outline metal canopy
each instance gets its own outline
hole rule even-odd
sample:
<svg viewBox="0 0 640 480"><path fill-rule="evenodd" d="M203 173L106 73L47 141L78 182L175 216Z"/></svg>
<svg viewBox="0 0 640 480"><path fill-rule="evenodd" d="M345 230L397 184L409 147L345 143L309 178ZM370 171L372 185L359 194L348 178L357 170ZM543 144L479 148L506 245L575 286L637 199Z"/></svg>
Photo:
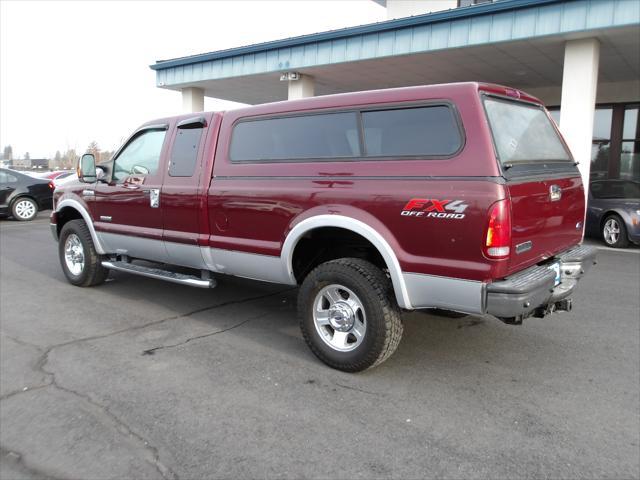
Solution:
<svg viewBox="0 0 640 480"><path fill-rule="evenodd" d="M504 0L499 2L394 20L374 24L161 62L152 65L159 87L177 90L186 87L201 87L207 96L251 104L287 99L287 82L279 82L280 72L292 70L314 76L316 95L401 86L472 80L507 84L521 88L561 85L565 40L596 36L601 42L600 82L636 80L640 77L640 2L619 0Z"/></svg>

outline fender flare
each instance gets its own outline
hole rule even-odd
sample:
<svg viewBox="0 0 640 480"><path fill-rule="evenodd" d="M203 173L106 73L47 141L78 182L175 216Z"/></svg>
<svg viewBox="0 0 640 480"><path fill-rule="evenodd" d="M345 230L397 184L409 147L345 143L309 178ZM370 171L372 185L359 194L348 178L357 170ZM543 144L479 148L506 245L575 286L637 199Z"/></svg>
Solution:
<svg viewBox="0 0 640 480"><path fill-rule="evenodd" d="M80 202L74 199L67 198L60 201L56 207L56 212L61 211L64 207L69 207L74 209L80 213L89 230L97 253L103 255L106 253L96 233L90 214Z"/></svg>
<svg viewBox="0 0 640 480"><path fill-rule="evenodd" d="M304 234L311 230L322 227L334 227L346 229L358 234L369 240L379 252L387 265L398 304L403 309L413 309L399 262L392 248L380 233L366 223L347 216L330 214L320 214L306 219L295 225L288 234L284 242L281 253L281 259L286 268L286 274L293 285L297 283L293 271L293 254L296 246Z"/></svg>

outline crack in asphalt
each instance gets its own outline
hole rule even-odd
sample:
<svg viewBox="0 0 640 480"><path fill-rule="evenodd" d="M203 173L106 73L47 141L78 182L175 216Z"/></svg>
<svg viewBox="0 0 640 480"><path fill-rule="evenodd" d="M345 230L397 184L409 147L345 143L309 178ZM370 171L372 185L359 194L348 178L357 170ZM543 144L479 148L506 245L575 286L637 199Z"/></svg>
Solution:
<svg viewBox="0 0 640 480"><path fill-rule="evenodd" d="M41 470L26 463L24 459L24 455L15 449L7 448L0 445L0 459L6 462L7 460L19 466L24 471L40 479L55 480L62 480L62 477L57 477ZM65 477L65 480L70 480L69 477Z"/></svg>
<svg viewBox="0 0 640 480"><path fill-rule="evenodd" d="M33 348L41 352L43 351L43 348L39 346L14 337L6 334L7 333L0 332L0 336L3 337L7 338L11 340L16 343L24 346Z"/></svg>
<svg viewBox="0 0 640 480"><path fill-rule="evenodd" d="M342 388L359 392L371 395L378 396L382 396L383 394L376 392L370 391L347 385L342 384L337 382L331 382L335 385L341 388Z"/></svg>
<svg viewBox="0 0 640 480"><path fill-rule="evenodd" d="M206 311L222 308L230 305L248 303L253 301L275 296L291 291L292 288L271 293L237 300L233 300L193 310L187 313L175 315L143 324L122 329L107 333L85 337L49 346L44 349L7 336L18 343L32 347L42 352L35 365L35 369L51 379L48 383L12 392L0 397L0 401L37 389L42 389L50 386L84 400L103 413L113 422L120 427L132 438L142 444L143 449L150 453L152 458L151 463L165 480L179 480L178 475L160 461L158 449L141 435L137 433L107 407L94 400L90 395L62 386L57 382L55 372L47 370L45 367L49 360L49 356L52 351L59 348L84 342L101 339L127 332L139 330L169 321L187 317ZM174 347L201 338L225 332L265 315L252 317L225 329L191 338L176 345L162 346L152 350ZM119 428L115 430L121 432Z"/></svg>
<svg viewBox="0 0 640 480"><path fill-rule="evenodd" d="M23 387L22 389L15 390L1 396L0 397L0 401L8 399L19 394L41 389L51 386L51 382L48 383L32 386Z"/></svg>
<svg viewBox="0 0 640 480"><path fill-rule="evenodd" d="M154 355L156 351L173 348L184 345L192 341L216 335L224 333L239 327L253 320L265 317L269 313L264 313L244 320L229 327L204 334L188 338L184 341L173 344L159 346L144 350L141 355Z"/></svg>

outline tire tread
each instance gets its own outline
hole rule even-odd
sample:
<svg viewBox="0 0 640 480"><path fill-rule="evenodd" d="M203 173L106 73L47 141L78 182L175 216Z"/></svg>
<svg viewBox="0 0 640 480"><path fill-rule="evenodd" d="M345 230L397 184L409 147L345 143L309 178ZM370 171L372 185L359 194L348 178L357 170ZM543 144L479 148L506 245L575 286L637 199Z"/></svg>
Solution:
<svg viewBox="0 0 640 480"><path fill-rule="evenodd" d="M63 227L60 234L60 260L63 266L63 270L66 274L63 255L64 241L66 238L66 232L70 230L76 233L87 247L85 250L85 268L88 273L85 278L79 281L75 281L67 276L70 282L76 286L87 287L95 286L105 282L109 274L109 270L102 266L100 256L96 251L90 232L84 220L76 219L68 221Z"/></svg>
<svg viewBox="0 0 640 480"><path fill-rule="evenodd" d="M375 349L359 361L348 363L337 363L326 357L321 350L316 347L309 337L309 333L304 326L306 312L305 305L306 299L305 295L298 295L298 309L300 313L300 326L305 340L314 354L320 359L332 367L345 371L354 372L365 370L379 365L389 358L396 350L401 340L403 332L403 326L399 307L397 305L390 280L382 270L369 262L356 258L342 258L321 264L309 273L304 283L308 281L313 282L320 272L339 271L343 274L346 270L356 274L366 281L373 290L373 294L380 303L384 325L383 344L380 350Z"/></svg>

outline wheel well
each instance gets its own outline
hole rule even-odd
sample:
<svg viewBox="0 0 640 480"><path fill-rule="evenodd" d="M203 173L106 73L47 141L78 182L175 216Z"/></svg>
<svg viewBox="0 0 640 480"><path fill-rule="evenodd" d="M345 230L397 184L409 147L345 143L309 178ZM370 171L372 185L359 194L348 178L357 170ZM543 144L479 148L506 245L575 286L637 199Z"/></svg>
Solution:
<svg viewBox="0 0 640 480"><path fill-rule="evenodd" d="M21 199L27 198L34 201L38 207L38 209L40 208L40 204L36 198L26 193L24 193L17 196L11 200L10 209L12 209L14 204Z"/></svg>
<svg viewBox="0 0 640 480"><path fill-rule="evenodd" d="M320 227L306 232L296 245L292 259L293 272L297 282L301 283L308 273L320 264L335 259L348 257L366 260L383 269L388 268L382 256L375 246L367 239L361 235L347 229L335 227Z"/></svg>
<svg viewBox="0 0 640 480"><path fill-rule="evenodd" d="M64 225L68 222L75 219L79 219L83 220L83 218L79 211L72 207L65 207L58 211L56 215L57 221L57 233L59 234Z"/></svg>

